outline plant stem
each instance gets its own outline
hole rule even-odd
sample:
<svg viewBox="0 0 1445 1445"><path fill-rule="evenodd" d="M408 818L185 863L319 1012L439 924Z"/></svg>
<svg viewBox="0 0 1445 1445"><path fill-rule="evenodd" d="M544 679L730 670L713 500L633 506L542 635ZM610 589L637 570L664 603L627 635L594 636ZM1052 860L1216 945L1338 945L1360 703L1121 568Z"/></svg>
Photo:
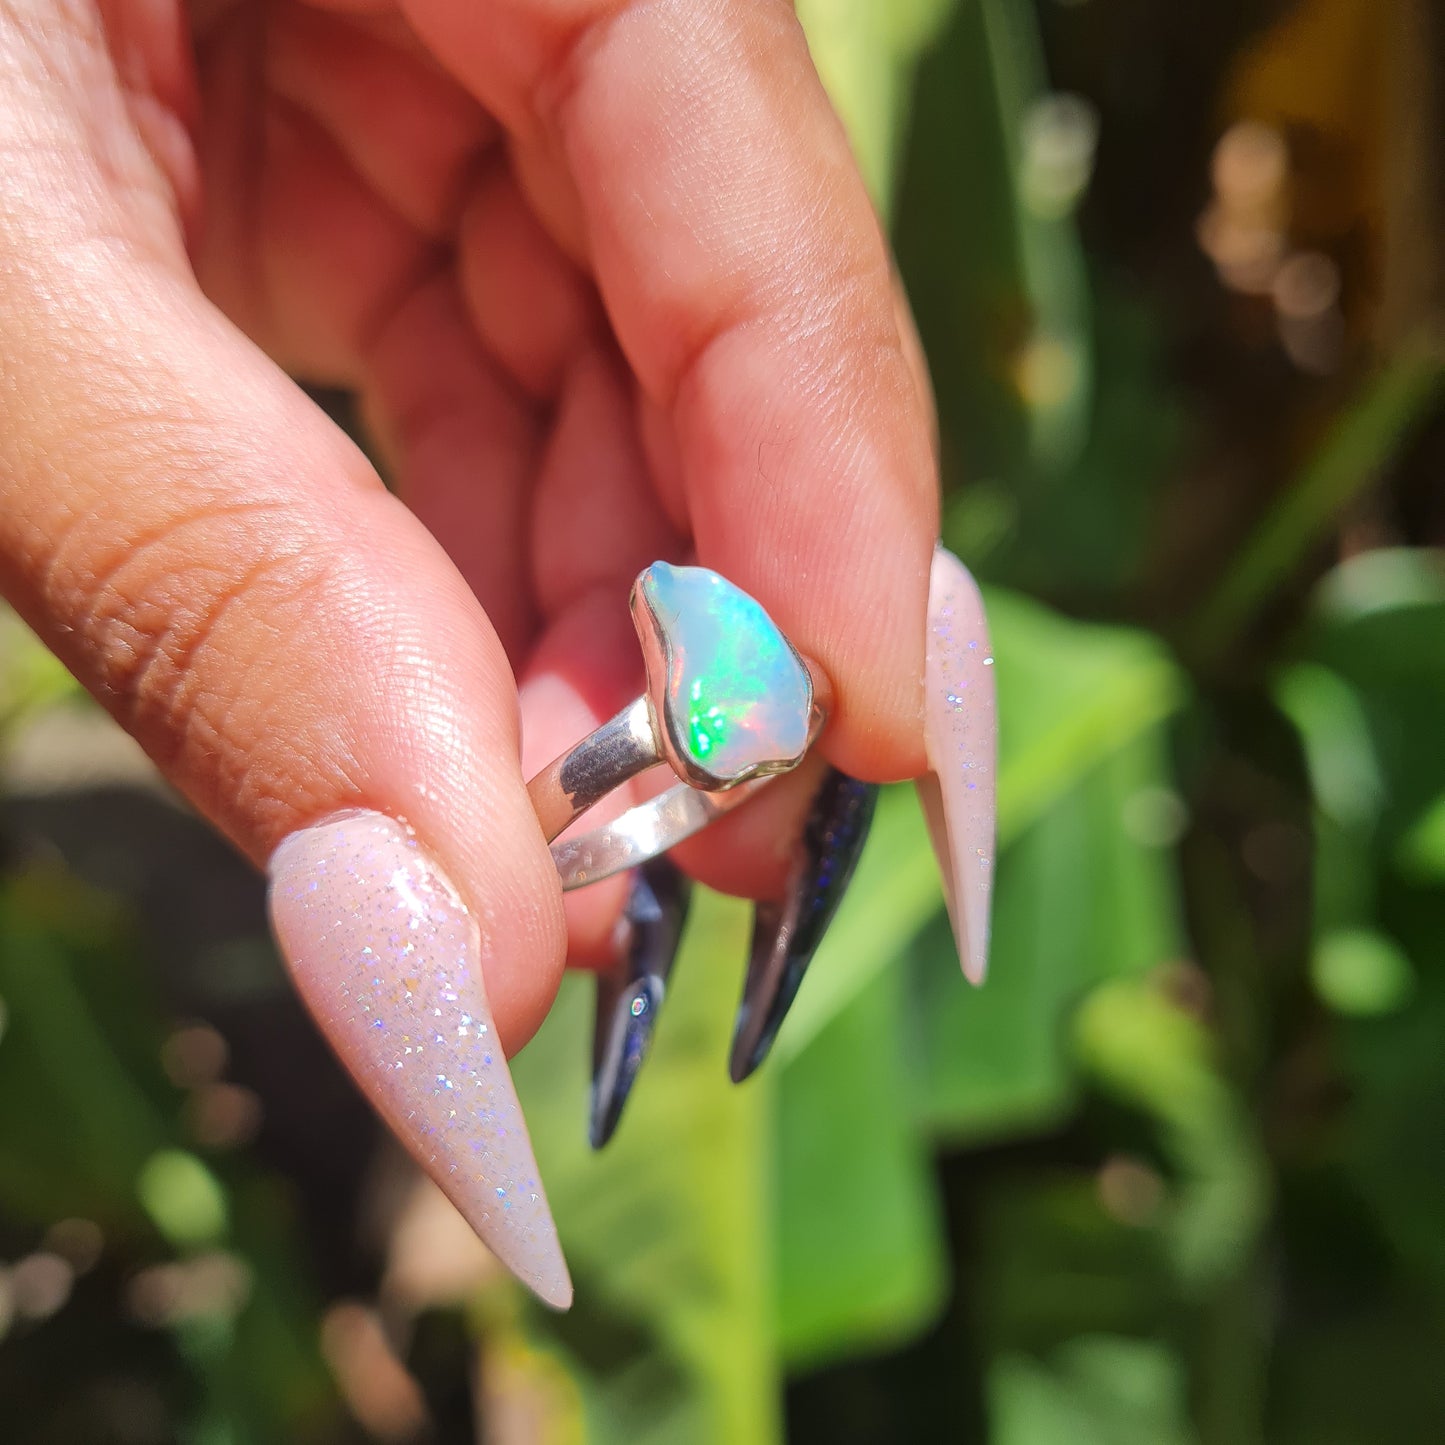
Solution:
<svg viewBox="0 0 1445 1445"><path fill-rule="evenodd" d="M1445 391L1445 363L1436 351L1415 349L1402 354L1375 377L1358 402L1339 419L1307 465L1275 503L1243 547L1194 621L1193 638L1199 656L1217 658L1278 586L1281 576L1288 573L1321 537L1346 505L1372 485L1410 427Z"/></svg>

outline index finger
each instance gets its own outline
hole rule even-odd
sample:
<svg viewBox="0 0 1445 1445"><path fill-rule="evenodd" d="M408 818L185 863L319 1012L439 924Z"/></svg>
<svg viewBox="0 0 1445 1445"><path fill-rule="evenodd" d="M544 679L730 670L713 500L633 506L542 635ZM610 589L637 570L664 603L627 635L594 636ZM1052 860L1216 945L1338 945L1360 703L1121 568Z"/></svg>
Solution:
<svg viewBox="0 0 1445 1445"><path fill-rule="evenodd" d="M798 647L825 667L837 694L826 751L847 772L872 780L915 775L924 769L921 715L926 599L938 510L930 422L895 310L887 247L790 6L779 0L502 0L402 0L410 20L441 58L528 149L554 152L575 190L575 214L615 332L675 455L699 558L759 598Z"/></svg>

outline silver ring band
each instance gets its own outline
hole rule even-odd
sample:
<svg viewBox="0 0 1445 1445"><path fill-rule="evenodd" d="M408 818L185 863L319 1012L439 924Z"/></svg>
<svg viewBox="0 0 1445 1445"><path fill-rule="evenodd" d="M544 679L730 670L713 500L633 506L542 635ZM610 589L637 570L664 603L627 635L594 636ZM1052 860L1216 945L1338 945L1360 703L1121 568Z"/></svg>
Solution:
<svg viewBox="0 0 1445 1445"><path fill-rule="evenodd" d="M598 882L665 852L748 799L772 777L795 768L826 723L825 681L799 656L755 601L710 571L656 563L641 574L632 588L631 607L647 666L648 691L547 766L528 783L529 795L567 891ZM557 837L611 792L646 770L665 763L678 775L680 783L604 825L558 843ZM727 665L692 656L701 637Z"/></svg>
<svg viewBox="0 0 1445 1445"><path fill-rule="evenodd" d="M636 755L640 729L651 731L647 698L641 697L533 779L528 788L566 892L588 885L646 861L666 851L748 799L770 779L765 777L711 793L681 782L656 797L629 809L611 822L559 843L552 840L600 799L646 769L665 761L655 754L640 763Z"/></svg>

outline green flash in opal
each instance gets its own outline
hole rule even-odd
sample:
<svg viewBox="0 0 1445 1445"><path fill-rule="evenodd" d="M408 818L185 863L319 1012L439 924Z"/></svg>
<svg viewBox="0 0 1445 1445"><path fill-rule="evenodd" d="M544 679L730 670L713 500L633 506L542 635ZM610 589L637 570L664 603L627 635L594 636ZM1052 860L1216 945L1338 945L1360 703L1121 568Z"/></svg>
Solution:
<svg viewBox="0 0 1445 1445"><path fill-rule="evenodd" d="M701 678L695 678L689 691L688 734L691 754L697 762L704 763L717 746L725 742L727 735L727 723L722 709L708 704L704 696L704 686Z"/></svg>
<svg viewBox="0 0 1445 1445"><path fill-rule="evenodd" d="M711 779L725 783L793 764L806 749L812 709L811 679L796 653L757 601L709 569L657 563L640 575L639 590L661 645L666 671L661 708L674 746Z"/></svg>

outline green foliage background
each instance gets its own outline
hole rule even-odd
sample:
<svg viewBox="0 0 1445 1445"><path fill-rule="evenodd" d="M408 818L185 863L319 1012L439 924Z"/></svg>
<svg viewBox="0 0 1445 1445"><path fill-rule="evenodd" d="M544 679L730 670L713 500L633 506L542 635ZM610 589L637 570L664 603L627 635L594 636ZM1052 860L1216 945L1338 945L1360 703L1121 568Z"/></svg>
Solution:
<svg viewBox="0 0 1445 1445"><path fill-rule="evenodd" d="M272 1020L291 1007L249 901L209 953L157 970L130 841L18 850L0 891L0 1256L0 1438L15 1444L108 1439L249 1442L411 1438L623 1442L978 1440L992 1445L1430 1442L1445 1415L1445 636L1440 318L1431 301L1392 330L1377 310L1392 285L1439 302L1438 279L1351 271L1398 201L1363 195L1357 230L1309 240L1345 256L1344 355L1325 378L1296 374L1278 352L1265 300L1227 296L1184 223L1209 198L1208 155L1250 68L1351 7L1343 0L1294 7L1285 39L1238 6L1190 29L1116 0L1038 9L1024 0L799 0L798 12L896 243L935 377L942 423L947 541L986 578L1001 696L1000 861L991 979L978 993L961 983L921 819L909 789L887 791L856 883L764 1071L744 1089L727 1086L723 1059L745 951L746 909L712 896L696 907L657 1041L615 1143L597 1156L584 1143L591 986L575 978L516 1070L578 1293L570 1315L550 1316L486 1271L400 1303L382 1277L397 1248L351 1193L386 1194L359 1163L318 1180L267 1135L241 1149L198 1142L192 1093L160 1066L178 1017ZM417 1408L369 1413L326 1340L339 1298L374 1302ZM1099 83L1098 206L1069 168L1031 129L1061 70ZM17 740L82 707L58 669L15 630L3 640L5 733ZM95 1223L105 1245L53 1311L25 1310L21 1257L56 1250L57 1220ZM134 1281L157 1267L208 1268L237 1263L243 1283L137 1313ZM24 784L13 784L7 831L21 841L55 829ZM1117 44L1123 66L1179 67L1178 99L1105 64ZM265 1109L308 1108L343 1086L301 1080Z"/></svg>

